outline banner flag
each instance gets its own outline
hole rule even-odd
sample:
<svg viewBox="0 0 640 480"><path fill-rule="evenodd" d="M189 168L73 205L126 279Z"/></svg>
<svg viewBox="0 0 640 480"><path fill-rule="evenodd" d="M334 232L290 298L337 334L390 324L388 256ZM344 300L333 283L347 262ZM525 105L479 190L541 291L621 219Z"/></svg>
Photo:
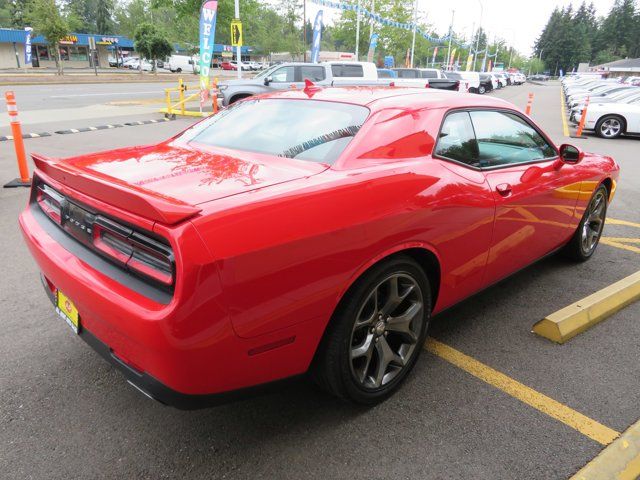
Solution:
<svg viewBox="0 0 640 480"><path fill-rule="evenodd" d="M448 62L448 66L450 67L452 66L454 61L457 48L454 48L451 53L450 58Z"/></svg>
<svg viewBox="0 0 640 480"><path fill-rule="evenodd" d="M436 46L433 53L432 61L432 65L435 65L435 62L438 50L438 47Z"/></svg>
<svg viewBox="0 0 640 480"><path fill-rule="evenodd" d="M373 62L373 59L375 54L375 50L377 46L378 40L378 34L376 33L372 33L370 40L369 49L367 55L367 61L369 62Z"/></svg>
<svg viewBox="0 0 640 480"><path fill-rule="evenodd" d="M311 55L311 63L318 63L319 59L319 55L321 42L322 24L323 18L323 11L324 10L320 9L317 14L314 22L313 33L313 37Z"/></svg>
<svg viewBox="0 0 640 480"><path fill-rule="evenodd" d="M469 54L467 61L466 67L466 71L470 71L472 66L473 58L474 56L471 54Z"/></svg>
<svg viewBox="0 0 640 480"><path fill-rule="evenodd" d="M489 60L488 65L487 72L491 72L492 70L492 62L493 61Z"/></svg>
<svg viewBox="0 0 640 480"><path fill-rule="evenodd" d="M25 27L26 36L25 41L24 50L25 48L25 53L24 60L25 66L32 63L32 48L31 39L33 28L29 27Z"/></svg>
<svg viewBox="0 0 640 480"><path fill-rule="evenodd" d="M217 0L204 0L201 11L199 30L200 38L200 57L199 61L200 75L200 87L201 91L208 90L210 81L209 76L210 72L210 68L213 52L217 11L218 4Z"/></svg>

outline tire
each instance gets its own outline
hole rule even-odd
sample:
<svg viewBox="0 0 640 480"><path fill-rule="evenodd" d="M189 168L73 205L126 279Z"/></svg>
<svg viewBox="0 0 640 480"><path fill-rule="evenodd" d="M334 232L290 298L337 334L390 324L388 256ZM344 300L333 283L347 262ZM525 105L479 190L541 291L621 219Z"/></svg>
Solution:
<svg viewBox="0 0 640 480"><path fill-rule="evenodd" d="M595 130L597 135L603 138L611 139L618 137L624 133L625 127L625 123L624 119L616 115L606 115L598 120Z"/></svg>
<svg viewBox="0 0 640 480"><path fill-rule="evenodd" d="M333 395L359 404L370 405L383 401L396 391L413 367L419 356L426 336L431 310L431 296L428 278L420 266L408 256L398 255L383 261L369 269L348 291L334 314L321 343L311 371L313 378L319 386ZM398 293L395 297L390 294L394 291Z"/></svg>
<svg viewBox="0 0 640 480"><path fill-rule="evenodd" d="M570 241L564 248L563 253L569 258L578 262L584 262L592 257L598 245L605 223L608 204L608 198L609 194L607 188L602 184L595 190L575 233Z"/></svg>
<svg viewBox="0 0 640 480"><path fill-rule="evenodd" d="M181 68L177 68L176 71L178 73L182 73L182 69Z"/></svg>
<svg viewBox="0 0 640 480"><path fill-rule="evenodd" d="M486 87L484 85L480 85L478 91L479 94L485 94L486 92Z"/></svg>

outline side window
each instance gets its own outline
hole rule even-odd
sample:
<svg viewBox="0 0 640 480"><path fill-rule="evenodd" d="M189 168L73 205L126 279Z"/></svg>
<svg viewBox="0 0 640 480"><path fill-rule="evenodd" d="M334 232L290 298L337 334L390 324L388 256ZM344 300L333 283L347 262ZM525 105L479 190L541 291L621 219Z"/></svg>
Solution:
<svg viewBox="0 0 640 480"><path fill-rule="evenodd" d="M438 78L437 72L432 70L422 70L421 73L421 78Z"/></svg>
<svg viewBox="0 0 640 480"><path fill-rule="evenodd" d="M397 70L399 79L400 78L418 78L418 72L414 70L404 69L400 69L402 70Z"/></svg>
<svg viewBox="0 0 640 480"><path fill-rule="evenodd" d="M482 167L488 167L521 163L551 158L557 155L555 150L526 120L512 113L496 111L472 111L470 114L475 132L479 153L479 162Z"/></svg>
<svg viewBox="0 0 640 480"><path fill-rule="evenodd" d="M474 167L479 167L478 154L478 146L469 114L469 112L455 112L446 116L433 154L446 158L458 161Z"/></svg>
<svg viewBox="0 0 640 480"><path fill-rule="evenodd" d="M284 67L278 69L273 72L271 76L274 83L293 82L295 81L294 72L294 66L288 66Z"/></svg>
<svg viewBox="0 0 640 480"><path fill-rule="evenodd" d="M364 74L362 65L356 64L357 65L345 64L332 64L332 77L364 77Z"/></svg>
<svg viewBox="0 0 640 480"><path fill-rule="evenodd" d="M321 81L325 79L325 71L324 67L318 66L300 66L300 81L304 81L306 79L313 81Z"/></svg>

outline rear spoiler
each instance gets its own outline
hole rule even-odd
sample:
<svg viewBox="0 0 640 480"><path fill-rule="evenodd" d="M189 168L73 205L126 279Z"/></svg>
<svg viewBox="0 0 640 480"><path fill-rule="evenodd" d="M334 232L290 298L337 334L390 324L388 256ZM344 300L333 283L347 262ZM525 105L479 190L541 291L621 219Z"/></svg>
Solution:
<svg viewBox="0 0 640 480"><path fill-rule="evenodd" d="M159 222L163 224L172 225L192 217L199 213L201 209L178 200L153 194L142 188L112 179L101 178L98 174L93 176L87 172L63 163L58 160L35 153L31 155L37 169L53 179L82 193L111 205L153 221Z"/></svg>

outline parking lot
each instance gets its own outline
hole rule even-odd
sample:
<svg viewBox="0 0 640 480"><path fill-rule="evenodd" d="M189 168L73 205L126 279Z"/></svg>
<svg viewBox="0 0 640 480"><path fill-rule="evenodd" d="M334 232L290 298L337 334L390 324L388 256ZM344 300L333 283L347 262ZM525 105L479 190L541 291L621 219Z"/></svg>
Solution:
<svg viewBox="0 0 640 480"><path fill-rule="evenodd" d="M591 261L577 265L557 256L549 257L434 318L425 351L404 387L386 402L368 409L343 403L302 381L270 394L204 410L182 411L162 406L141 395L83 342L56 316L38 278L38 271L18 231L17 217L27 200L27 189L0 189L0 259L4 267L0 282L0 362L0 470L3 478L387 478L562 479L571 477L640 417L640 325L640 303L633 304L561 346L530 333L532 325L543 317L640 270L640 139L572 139L562 118L559 82L509 87L492 93L524 109L528 93L534 93L532 117L558 143L572 143L587 151L610 155L621 164L621 176L601 245ZM15 88L26 132L47 132L50 136L25 140L27 151L61 157L166 139L196 120L184 119L71 134L55 134L60 130L164 118L157 111L162 105L164 84L138 84L121 86L55 86L44 92L38 85ZM0 141L0 179L4 183L18 175L12 145ZM0 136L8 134L7 119L2 118Z"/></svg>

